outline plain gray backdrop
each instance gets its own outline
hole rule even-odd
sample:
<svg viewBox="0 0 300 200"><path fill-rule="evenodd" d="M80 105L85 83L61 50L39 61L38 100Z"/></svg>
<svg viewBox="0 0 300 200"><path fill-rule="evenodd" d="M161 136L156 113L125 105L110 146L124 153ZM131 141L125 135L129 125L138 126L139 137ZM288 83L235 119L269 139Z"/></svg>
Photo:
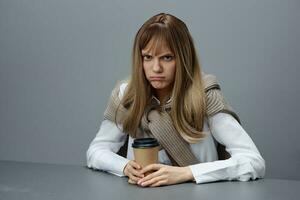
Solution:
<svg viewBox="0 0 300 200"><path fill-rule="evenodd" d="M86 150L99 129L105 107L111 91L117 81L129 75L131 68L130 59L134 36L141 25L150 17L161 12L165 12L175 15L187 24L195 43L203 70L216 75L220 82L224 95L240 116L244 128L252 138L266 161L266 177L300 179L299 133L300 71L300 0L221 0L185 1L97 0L0 0L0 160L8 160L81 165L86 165Z"/></svg>

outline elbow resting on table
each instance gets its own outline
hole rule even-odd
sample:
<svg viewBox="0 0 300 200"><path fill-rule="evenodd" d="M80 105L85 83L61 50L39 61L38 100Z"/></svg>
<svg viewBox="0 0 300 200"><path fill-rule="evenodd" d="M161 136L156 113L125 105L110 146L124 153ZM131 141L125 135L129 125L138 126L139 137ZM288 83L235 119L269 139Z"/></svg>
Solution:
<svg viewBox="0 0 300 200"><path fill-rule="evenodd" d="M96 166L94 166L95 160L94 162L96 154L96 150L90 147L87 151L86 154L87 167L89 168L96 169Z"/></svg>
<svg viewBox="0 0 300 200"><path fill-rule="evenodd" d="M245 181L254 180L259 178L263 178L265 175L265 160L260 156L256 156L258 157L255 157L247 159L246 163L244 164L248 165L248 170L244 171L244 173L242 173L236 178L240 181Z"/></svg>
<svg viewBox="0 0 300 200"><path fill-rule="evenodd" d="M86 162L88 168L89 168L93 167L91 165L91 161L92 157L91 159L92 156L89 148L86 153L86 160L87 164Z"/></svg>
<svg viewBox="0 0 300 200"><path fill-rule="evenodd" d="M257 178L263 178L265 175L265 160L260 156L258 156L255 161L256 162L253 162L251 163L253 167L257 174Z"/></svg>

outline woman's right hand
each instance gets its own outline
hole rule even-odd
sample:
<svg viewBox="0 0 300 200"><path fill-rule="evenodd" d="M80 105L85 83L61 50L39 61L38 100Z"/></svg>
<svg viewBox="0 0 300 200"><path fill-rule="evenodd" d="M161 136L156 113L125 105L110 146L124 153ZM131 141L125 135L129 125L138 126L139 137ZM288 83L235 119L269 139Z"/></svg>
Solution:
<svg viewBox="0 0 300 200"><path fill-rule="evenodd" d="M123 171L124 171L124 174L129 178L128 181L131 184L137 184L137 183L140 179L144 177L144 174L141 174L140 171L142 168L140 165L133 160L132 160L128 162Z"/></svg>

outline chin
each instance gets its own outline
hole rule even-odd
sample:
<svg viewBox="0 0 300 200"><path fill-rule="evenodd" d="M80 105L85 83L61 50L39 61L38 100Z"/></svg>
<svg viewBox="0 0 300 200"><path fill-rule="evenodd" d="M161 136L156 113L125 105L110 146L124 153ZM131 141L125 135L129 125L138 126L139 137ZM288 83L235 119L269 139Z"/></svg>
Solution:
<svg viewBox="0 0 300 200"><path fill-rule="evenodd" d="M171 84L167 81L150 81L151 86L155 89L160 90L164 89L169 88Z"/></svg>
<svg viewBox="0 0 300 200"><path fill-rule="evenodd" d="M163 89L167 87L165 84L151 84L154 89Z"/></svg>

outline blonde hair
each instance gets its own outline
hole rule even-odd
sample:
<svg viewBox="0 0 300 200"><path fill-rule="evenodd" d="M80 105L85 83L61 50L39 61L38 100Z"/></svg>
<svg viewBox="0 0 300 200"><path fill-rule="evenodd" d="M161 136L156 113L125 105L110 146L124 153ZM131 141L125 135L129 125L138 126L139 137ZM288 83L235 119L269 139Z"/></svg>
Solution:
<svg viewBox="0 0 300 200"><path fill-rule="evenodd" d="M122 99L121 103L128 111L126 115L123 119L123 131L135 138L136 136L138 127L146 107L150 102L152 96L150 83L146 79L143 68L143 61L141 52L147 45L150 41L154 41L152 47L157 48L165 42L173 53L175 57L176 69L175 78L173 86L170 115L173 121L174 126L180 135L189 143L195 143L202 139L205 135L203 131L203 125L206 112L206 108L203 84L202 82L200 65L198 60L192 38L185 23L170 14L161 13L152 17L144 23L138 31L135 37L132 54L132 73Z"/></svg>

